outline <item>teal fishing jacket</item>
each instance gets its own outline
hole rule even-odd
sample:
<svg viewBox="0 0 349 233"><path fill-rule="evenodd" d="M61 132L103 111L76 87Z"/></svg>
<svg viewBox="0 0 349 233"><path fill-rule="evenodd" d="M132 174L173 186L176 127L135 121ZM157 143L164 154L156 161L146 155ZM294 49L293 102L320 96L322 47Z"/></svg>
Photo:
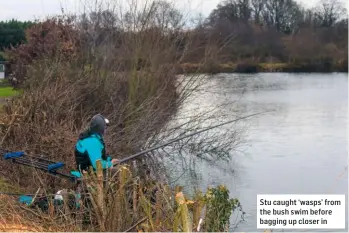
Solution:
<svg viewBox="0 0 349 233"><path fill-rule="evenodd" d="M113 165L111 161L111 157L106 155L104 141L102 137L98 134L89 134L91 135L80 136L76 144L75 149L75 156L78 169L84 170L88 170L88 166L92 166L95 171L96 169L96 161L101 159L103 170L112 167Z"/></svg>

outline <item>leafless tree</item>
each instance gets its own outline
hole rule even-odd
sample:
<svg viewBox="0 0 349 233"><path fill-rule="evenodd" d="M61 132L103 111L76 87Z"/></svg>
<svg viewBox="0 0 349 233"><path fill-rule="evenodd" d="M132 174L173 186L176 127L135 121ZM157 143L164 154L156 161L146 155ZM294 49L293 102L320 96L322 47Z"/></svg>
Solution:
<svg viewBox="0 0 349 233"><path fill-rule="evenodd" d="M265 0L251 0L251 5L253 17L256 24L259 24L263 22L262 17L262 13L265 6L266 2Z"/></svg>
<svg viewBox="0 0 349 233"><path fill-rule="evenodd" d="M321 0L314 10L317 18L320 22L321 27L331 27L340 20L342 20L346 14L346 10L342 3L338 0Z"/></svg>
<svg viewBox="0 0 349 233"><path fill-rule="evenodd" d="M263 12L263 16L264 20L269 27L275 27L278 31L285 32L292 32L298 23L300 13L298 4L292 0L265 0L265 7Z"/></svg>

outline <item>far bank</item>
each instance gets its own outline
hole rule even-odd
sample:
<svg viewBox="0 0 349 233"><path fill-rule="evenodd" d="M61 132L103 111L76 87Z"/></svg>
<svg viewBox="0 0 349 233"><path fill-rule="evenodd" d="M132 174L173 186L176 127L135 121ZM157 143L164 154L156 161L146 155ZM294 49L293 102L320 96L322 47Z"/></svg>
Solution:
<svg viewBox="0 0 349 233"><path fill-rule="evenodd" d="M288 63L234 63L212 64L206 64L184 63L177 67L177 72L181 74L196 73L209 73L213 74L220 73L260 73L267 72L265 73L274 72L297 73L324 73L341 72L348 73L348 61L343 61L345 62L335 63L336 64L330 63L294 63L296 64Z"/></svg>

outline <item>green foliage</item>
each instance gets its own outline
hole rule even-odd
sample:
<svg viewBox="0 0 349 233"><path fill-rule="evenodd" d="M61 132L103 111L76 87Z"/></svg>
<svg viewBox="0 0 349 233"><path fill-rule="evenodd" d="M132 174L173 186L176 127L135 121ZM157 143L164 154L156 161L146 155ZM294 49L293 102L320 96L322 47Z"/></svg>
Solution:
<svg viewBox="0 0 349 233"><path fill-rule="evenodd" d="M7 57L5 53L1 51L0 52L0 61L6 61L7 59Z"/></svg>
<svg viewBox="0 0 349 233"><path fill-rule="evenodd" d="M34 23L29 21L25 21L23 22L12 19L13 20L7 21L1 21L0 24L0 50L3 50L12 46L16 47L18 45L26 41L25 30L33 25Z"/></svg>
<svg viewBox="0 0 349 233"><path fill-rule="evenodd" d="M216 188L210 188L204 197L207 208L206 218L205 223L205 230L208 232L218 232L227 231L230 223L230 218L234 210L238 209L239 207L241 211L241 206L238 199L229 199L229 190L225 186L221 185Z"/></svg>

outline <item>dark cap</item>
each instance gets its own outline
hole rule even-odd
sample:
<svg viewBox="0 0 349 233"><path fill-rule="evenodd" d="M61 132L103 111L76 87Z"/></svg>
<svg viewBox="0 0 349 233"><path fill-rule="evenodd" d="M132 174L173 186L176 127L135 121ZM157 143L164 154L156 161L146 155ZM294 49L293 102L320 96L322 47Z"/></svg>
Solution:
<svg viewBox="0 0 349 233"><path fill-rule="evenodd" d="M109 120L104 117L100 114L96 114L98 115L93 116L90 123L89 130L92 133L97 133L103 135L105 131L106 126L109 124Z"/></svg>

